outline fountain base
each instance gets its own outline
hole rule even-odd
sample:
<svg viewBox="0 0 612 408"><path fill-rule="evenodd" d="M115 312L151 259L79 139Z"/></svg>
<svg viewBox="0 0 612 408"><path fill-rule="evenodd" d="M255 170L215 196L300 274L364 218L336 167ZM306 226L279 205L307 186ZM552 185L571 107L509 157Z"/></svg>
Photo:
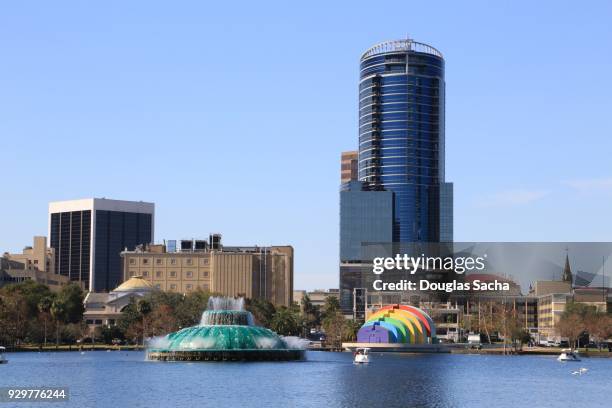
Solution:
<svg viewBox="0 0 612 408"><path fill-rule="evenodd" d="M304 350L294 349L257 349L227 350L204 350L182 351L172 351L166 350L152 349L147 352L147 359L155 361L295 361L304 359Z"/></svg>

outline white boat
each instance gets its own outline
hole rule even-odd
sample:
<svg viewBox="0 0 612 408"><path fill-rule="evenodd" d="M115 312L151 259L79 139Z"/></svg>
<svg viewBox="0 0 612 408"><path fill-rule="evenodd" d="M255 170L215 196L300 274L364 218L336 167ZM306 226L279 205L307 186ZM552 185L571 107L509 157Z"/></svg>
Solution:
<svg viewBox="0 0 612 408"><path fill-rule="evenodd" d="M560 361L581 361L578 355L578 352L571 349L562 349L562 353L558 356L557 360Z"/></svg>
<svg viewBox="0 0 612 408"><path fill-rule="evenodd" d="M369 363L369 352L370 348L357 348L354 353L354 363L357 364L364 364Z"/></svg>
<svg viewBox="0 0 612 408"><path fill-rule="evenodd" d="M0 346L0 364L4 364L8 363L8 359L7 361L5 357L4 358L5 347Z"/></svg>

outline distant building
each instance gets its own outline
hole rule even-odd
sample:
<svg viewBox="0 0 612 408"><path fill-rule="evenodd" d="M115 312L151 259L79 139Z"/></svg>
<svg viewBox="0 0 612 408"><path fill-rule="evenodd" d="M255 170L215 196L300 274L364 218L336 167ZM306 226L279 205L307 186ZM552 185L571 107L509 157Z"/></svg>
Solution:
<svg viewBox="0 0 612 408"><path fill-rule="evenodd" d="M73 281L80 282L91 291L109 291L119 285L123 277L120 254L124 249L133 250L137 245L151 243L154 239L154 204L152 203L93 198L87 199L56 202L49 203L49 229L50 245L55 251L55 272L68 277Z"/></svg>
<svg viewBox="0 0 612 408"><path fill-rule="evenodd" d="M312 291L298 290L293 292L293 301L299 305L301 305L302 300L306 294L309 298L313 306L318 306L322 309L325 304L328 297L334 297L339 299L339 289L330 289L326 290L322 289L316 289Z"/></svg>
<svg viewBox="0 0 612 408"><path fill-rule="evenodd" d="M538 297L555 293L569 293L572 288L570 282L562 281L535 281L529 294Z"/></svg>
<svg viewBox="0 0 612 408"><path fill-rule="evenodd" d="M358 133L358 152L345 152L342 156L342 166L340 204L340 291L342 312L364 317L361 311L365 305L364 291L372 285L364 285L368 259L360 252L364 243L453 243L453 184L445 181L445 62L441 53L431 46L408 39L378 43L363 53L360 59ZM357 181L354 180L352 163L357 160Z"/></svg>
<svg viewBox="0 0 612 408"><path fill-rule="evenodd" d="M289 246L249 247L237 247L221 246L220 234L212 234L208 245L202 249L197 249L193 246L177 252L167 252L165 245L147 245L132 251L125 251L120 254L123 259L123 276L125 280L138 276L152 284L155 288L165 291L186 293L200 289L227 296L240 296L265 299L276 305L290 306L293 298L293 248ZM187 248L187 243L181 242L183 248Z"/></svg>
<svg viewBox="0 0 612 408"><path fill-rule="evenodd" d="M564 268L562 277L562 281L567 282L571 285L573 281L573 277L569 261L569 257L567 253L566 256Z"/></svg>
<svg viewBox="0 0 612 408"><path fill-rule="evenodd" d="M550 293L545 295L538 297L538 329L539 333L542 338L551 338L557 336L556 327L566 307L566 304L572 300L572 296L571 293Z"/></svg>
<svg viewBox="0 0 612 408"><path fill-rule="evenodd" d="M23 282L29 280L48 285L52 291L56 291L70 282L68 277L60 275L54 273L54 249L46 247L46 237L42 236L35 236L33 242L33 246L29 246L25 247L21 254L4 253L0 261L0 287L7 284Z"/></svg>
<svg viewBox="0 0 612 408"><path fill-rule="evenodd" d="M42 272L48 272L52 274L55 273L55 252L53 248L47 248L47 238L43 236L35 236L33 239L33 246L29 246L25 247L21 254L13 254L6 252L3 256L7 259L21 263L27 268L35 268Z"/></svg>
<svg viewBox="0 0 612 408"><path fill-rule="evenodd" d="M362 252L363 244L370 243L387 243L393 241L393 230L394 208L393 192L372 190L368 184L357 181L352 181L343 185L340 194L340 303L344 314L353 313L354 289L362 287L363 273L368 273L366 269L358 265L365 256Z"/></svg>
<svg viewBox="0 0 612 408"><path fill-rule="evenodd" d="M358 180L358 151L347 151L341 153L341 185L349 182Z"/></svg>
<svg viewBox="0 0 612 408"><path fill-rule="evenodd" d="M363 258L362 247L363 243L385 243L392 242L393 226L393 193L389 191L379 191L372 189L365 183L355 181L344 185L340 193L340 262L359 261Z"/></svg>
<svg viewBox="0 0 612 408"><path fill-rule="evenodd" d="M432 46L409 39L403 39L377 44L363 53L360 60L359 95L359 160L358 179L394 192L394 205L393 242L441 242L440 229L441 191L445 182L445 62L441 53Z"/></svg>
<svg viewBox="0 0 612 408"><path fill-rule="evenodd" d="M89 292L86 296L84 300L85 311L83 317L84 321L90 329L90 331L99 326L113 326L122 315L123 309L130 304L156 291L156 289L150 282L139 277L133 277L120 285L108 293L103 293Z"/></svg>

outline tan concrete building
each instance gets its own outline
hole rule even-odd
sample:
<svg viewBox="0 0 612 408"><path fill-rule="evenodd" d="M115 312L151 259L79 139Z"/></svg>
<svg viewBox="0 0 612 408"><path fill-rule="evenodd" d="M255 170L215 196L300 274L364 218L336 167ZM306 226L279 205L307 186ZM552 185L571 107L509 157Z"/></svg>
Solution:
<svg viewBox="0 0 612 408"><path fill-rule="evenodd" d="M533 286L529 293L529 294L537 297L551 294L556 293L567 293L571 292L572 288L571 282L559 281L536 281Z"/></svg>
<svg viewBox="0 0 612 408"><path fill-rule="evenodd" d="M29 246L25 247L21 254L4 253L4 257L9 260L18 262L25 265L26 269L35 268L42 272L48 272L54 275L55 256L54 249L47 247L47 238L44 236L34 236L33 241L33 246Z"/></svg>
<svg viewBox="0 0 612 408"><path fill-rule="evenodd" d="M341 183L343 184L352 181L358 180L358 151L347 151L341 153Z"/></svg>
<svg viewBox="0 0 612 408"><path fill-rule="evenodd" d="M339 289L330 289L326 290L322 289L316 289L312 291L299 290L293 291L293 300L301 306L301 302L305 295L308 295L313 306L319 306L323 310L327 297L336 297L339 301Z"/></svg>
<svg viewBox="0 0 612 408"><path fill-rule="evenodd" d="M48 285L52 291L58 291L63 285L67 285L71 281L68 277L60 275L54 273L54 249L46 247L46 237L42 236L35 236L33 240L33 246L29 246L25 247L21 254L13 254L5 252L0 259L0 287L7 284L23 282L29 280Z"/></svg>
<svg viewBox="0 0 612 408"><path fill-rule="evenodd" d="M541 339L552 338L557 337L556 328L568 302L572 301L572 293L551 293L538 297L538 330Z"/></svg>
<svg viewBox="0 0 612 408"><path fill-rule="evenodd" d="M276 305L290 306L293 296L293 248L289 246L251 247L220 247L219 249L185 250L178 252L166 252L166 245L149 245L142 249L134 251L127 251L122 253L124 273L124 281L137 275L150 282L159 290L185 293L199 289L227 296L243 296L247 298L264 298Z"/></svg>

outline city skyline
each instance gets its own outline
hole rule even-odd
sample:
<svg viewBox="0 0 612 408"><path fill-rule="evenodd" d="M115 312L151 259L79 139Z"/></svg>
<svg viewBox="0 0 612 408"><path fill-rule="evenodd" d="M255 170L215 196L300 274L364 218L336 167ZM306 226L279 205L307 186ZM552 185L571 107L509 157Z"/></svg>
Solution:
<svg viewBox="0 0 612 408"><path fill-rule="evenodd" d="M156 239L190 237L196 232L223 231L228 242L294 245L295 251L295 289L338 287L338 187L340 151L356 150L358 58L371 44L409 36L439 48L446 58L446 178L455 184L455 241L609 241L612 223L606 213L612 194L612 175L607 160L612 144L608 137L612 128L608 121L611 57L610 5L603 2L587 10L557 3L554 14L548 4L530 5L528 17L522 4L487 7L482 3L428 7L397 3L387 25L362 26L367 11L330 4L323 15L313 6L287 24L271 8L248 6L234 14L232 22L214 17L228 12L220 4L207 9L196 5L190 16L159 7L114 6L120 10L58 10L40 4L40 15L33 15L19 5L8 7L0 25L1 37L14 39L5 46L6 63L0 68L3 91L0 100L3 161L10 174L0 205L1 251L20 251L36 235L47 235L47 205L51 201L103 196L123 200L142 200L156 203ZM241 44L239 63L228 49L227 44ZM270 62L268 50L283 49L283 57ZM411 16L435 14L436 22Z"/></svg>

